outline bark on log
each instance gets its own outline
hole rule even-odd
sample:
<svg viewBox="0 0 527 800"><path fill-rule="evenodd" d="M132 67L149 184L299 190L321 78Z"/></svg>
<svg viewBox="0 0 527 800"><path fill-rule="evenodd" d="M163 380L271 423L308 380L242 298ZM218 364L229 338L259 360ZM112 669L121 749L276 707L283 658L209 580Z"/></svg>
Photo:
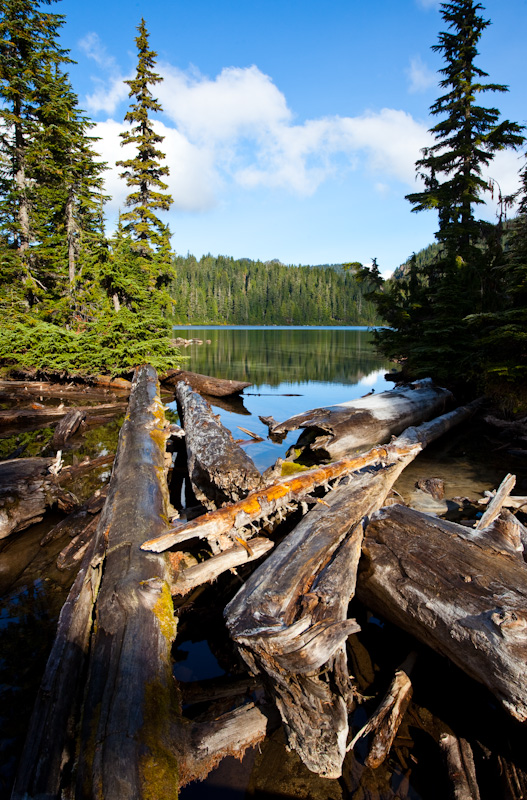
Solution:
<svg viewBox="0 0 527 800"><path fill-rule="evenodd" d="M397 670L387 693L378 708L362 729L355 736L346 749L351 750L359 739L371 732L375 732L365 764L373 769L377 768L387 758L398 731L403 718L412 696L412 686L409 676L415 662L416 654L412 653Z"/></svg>
<svg viewBox="0 0 527 800"><path fill-rule="evenodd" d="M39 426L43 427L55 423L72 411L72 407L46 407L15 408L6 410L0 410L0 429L11 428L14 426ZM119 413L126 408L126 402L114 402L116 403L102 404L91 406L82 406L76 407L76 411L85 412L88 417L94 415L102 415L106 416Z"/></svg>
<svg viewBox="0 0 527 800"><path fill-rule="evenodd" d="M525 662L527 658L527 565L520 559L481 543L465 528L398 505L383 509L373 516L367 527L356 594L367 606L450 659L470 676L487 686L514 717L522 721L527 720L527 687L525 683Z"/></svg>
<svg viewBox="0 0 527 800"><path fill-rule="evenodd" d="M434 386L428 378L421 381L399 387L389 391L325 408L314 409L293 417L284 422L271 425L269 431L271 436L280 437L293 430L300 428L304 429L295 447L305 447L323 457L339 458L357 451L387 441L391 435L397 435L409 426L418 424L444 412L445 408L453 398L448 390Z"/></svg>
<svg viewBox="0 0 527 800"><path fill-rule="evenodd" d="M63 449L67 440L76 433L86 418L86 413L77 409L72 409L59 422L55 430L50 446L52 450L56 450Z"/></svg>
<svg viewBox="0 0 527 800"><path fill-rule="evenodd" d="M166 527L167 496L164 451L166 433L163 410L157 393L155 371L149 366L138 367L127 415L120 434L118 451L105 506L94 537L60 620L58 633L33 715L13 795L14 800L31 797L59 798L64 780L72 766L71 736L79 717L78 703L88 650L91 655L83 703L75 789L70 788L70 796L80 799L104 796L106 800L122 800L156 796L167 798L177 797L176 760L174 756L170 714L176 708L170 658L170 647L176 630L168 584L168 571L164 558L144 553L138 548L147 531Z"/></svg>
<svg viewBox="0 0 527 800"><path fill-rule="evenodd" d="M251 672L266 675L285 725L289 746L296 750L309 769L327 777L340 777L345 754L348 729L348 713L353 694L347 670L345 644L348 635L358 629L355 620L347 620L347 608L355 590L355 578L362 542L362 519L382 505L399 474L424 446L472 413L473 408L461 408L443 417L409 430L391 445L392 463L375 471L349 475L348 483L327 494L325 506L317 505L251 576L225 610L227 626Z"/></svg>
<svg viewBox="0 0 527 800"><path fill-rule="evenodd" d="M26 458L0 462L0 539L4 538L33 524L42 520L49 502L53 484L52 477L49 473L49 467L53 464L54 458Z"/></svg>
<svg viewBox="0 0 527 800"><path fill-rule="evenodd" d="M182 411L189 475L195 495L206 507L213 510L225 503L239 500L262 485L262 476L248 455L235 443L231 433L221 423L218 416L214 415L208 403L186 383L178 382L176 389L176 395Z"/></svg>
<svg viewBox="0 0 527 800"><path fill-rule="evenodd" d="M169 370L161 379L162 384L174 390L180 382L186 382L195 391L215 397L222 397L239 394L246 388L251 386L251 383L216 378L182 370Z"/></svg>

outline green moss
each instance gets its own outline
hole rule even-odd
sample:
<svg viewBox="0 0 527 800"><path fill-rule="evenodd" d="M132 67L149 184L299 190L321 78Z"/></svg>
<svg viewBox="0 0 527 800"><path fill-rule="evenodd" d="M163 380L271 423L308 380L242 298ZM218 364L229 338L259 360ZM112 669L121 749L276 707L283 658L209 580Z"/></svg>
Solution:
<svg viewBox="0 0 527 800"><path fill-rule="evenodd" d="M290 461L286 461L282 464L281 473L281 477L289 476L300 472L307 471L308 467L295 462Z"/></svg>
<svg viewBox="0 0 527 800"><path fill-rule="evenodd" d="M172 598L167 583L164 582L160 595L152 609L154 614L158 620L161 632L171 643L175 637L177 628L177 622L174 615L174 610Z"/></svg>
<svg viewBox="0 0 527 800"><path fill-rule="evenodd" d="M170 729L175 717L181 716L172 686L159 680L148 683L145 690L144 713L145 719L142 730L142 740L145 747L145 753L140 759L139 767L141 786L141 797L146 800L177 800L179 783L179 763L171 745Z"/></svg>

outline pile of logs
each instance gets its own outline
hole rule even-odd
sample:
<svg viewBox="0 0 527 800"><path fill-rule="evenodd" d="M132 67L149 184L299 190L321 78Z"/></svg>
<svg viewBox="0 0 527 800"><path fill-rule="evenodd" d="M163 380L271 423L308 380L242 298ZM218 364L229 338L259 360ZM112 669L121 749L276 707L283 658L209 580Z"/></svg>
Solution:
<svg viewBox="0 0 527 800"><path fill-rule="evenodd" d="M527 688L524 677L527 654L527 532L508 507L515 478L509 475L474 529L448 522L387 501L394 483L406 466L430 443L471 416L479 403L444 412L452 397L426 381L343 406L314 410L280 425L268 418L271 435L280 435L299 426L310 434L301 444L338 460L267 482L200 395L178 376L172 376L183 426L190 484L203 513L179 519L169 502L165 442L180 432L166 422L155 371L144 365L136 370L109 488L61 524L70 527L74 553L81 566L63 611L32 719L12 798L103 797L107 800L177 796L179 786L204 776L226 755L241 755L281 723L289 746L312 772L331 779L340 777L356 743L373 734L365 764L375 770L387 757L411 698L415 652L399 667L379 707L362 730L351 732L349 719L362 697L348 664L348 648L361 626L349 613L355 595L364 606L447 658L490 691L513 719L527 720ZM232 697L235 708L212 718L191 722L181 710L180 689L172 678L171 651L178 627L172 601L252 561L252 573L224 608L226 627L252 677L215 690L215 696ZM445 731L440 742L462 798L480 796L469 744ZM36 498L50 489L36 465L27 485ZM279 542L280 523L288 517L290 529ZM31 518L39 518L42 506L36 501ZM266 689L250 696L256 685Z"/></svg>

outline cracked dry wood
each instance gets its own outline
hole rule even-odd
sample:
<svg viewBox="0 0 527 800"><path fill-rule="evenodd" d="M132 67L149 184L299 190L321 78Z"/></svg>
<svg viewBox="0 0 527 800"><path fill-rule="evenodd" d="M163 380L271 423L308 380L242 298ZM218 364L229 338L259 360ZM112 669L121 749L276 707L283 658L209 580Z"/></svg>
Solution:
<svg viewBox="0 0 527 800"><path fill-rule="evenodd" d="M449 658L470 676L488 687L512 716L521 721L527 720L527 687L525 681L525 663L527 659L527 565L519 556L502 552L499 544L496 549L487 537L482 542L479 535L462 526L441 520L398 505L379 510L371 519L366 529L356 594L370 609L412 634L418 639Z"/></svg>
<svg viewBox="0 0 527 800"><path fill-rule="evenodd" d="M263 485L262 476L251 459L234 440L231 433L221 423L218 416L213 413L209 404L187 384L181 381L176 384L175 392L182 411L189 475L195 495L207 508L213 510L225 503L240 500Z"/></svg>
<svg viewBox="0 0 527 800"><path fill-rule="evenodd" d="M271 418L263 419L269 426L270 436L280 437L290 431L300 428L304 430L294 448L306 448L335 459L387 441L391 435L397 435L410 426L419 424L442 413L453 398L448 390L434 386L429 378L379 394L375 394L333 406L314 409L295 416L281 423L277 423Z"/></svg>

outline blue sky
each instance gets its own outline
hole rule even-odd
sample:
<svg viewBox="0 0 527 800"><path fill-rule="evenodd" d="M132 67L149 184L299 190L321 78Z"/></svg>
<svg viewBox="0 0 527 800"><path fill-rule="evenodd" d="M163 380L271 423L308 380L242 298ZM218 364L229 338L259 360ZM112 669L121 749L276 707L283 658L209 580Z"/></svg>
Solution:
<svg viewBox="0 0 527 800"><path fill-rule="evenodd" d="M126 156L118 137L129 102L123 79L134 76L137 59L134 39L141 15L146 19L151 47L158 53L157 70L165 79L153 89L165 109L158 122L170 171L169 186L175 202L166 218L173 233L172 244L177 253L220 254L307 264L378 260L382 271L391 271L414 251L433 241L437 223L434 212L412 214L404 195L416 189L414 164L422 147L430 143L428 109L438 95L437 74L442 59L430 49L444 25L435 0L195 0L191 3L126 0L63 0L52 7L67 17L61 38L76 62L69 71L80 104L97 124L98 150L112 168L107 174L107 192L113 196L107 210L110 229L128 191L113 162ZM527 124L526 64L527 0L486 0L484 13L492 22L480 41L478 65L487 71L492 82L509 84L510 93L485 96L484 105L497 105L505 117ZM507 193L515 190L523 156L512 152L499 153L488 172ZM481 215L493 220L496 210L490 199Z"/></svg>

